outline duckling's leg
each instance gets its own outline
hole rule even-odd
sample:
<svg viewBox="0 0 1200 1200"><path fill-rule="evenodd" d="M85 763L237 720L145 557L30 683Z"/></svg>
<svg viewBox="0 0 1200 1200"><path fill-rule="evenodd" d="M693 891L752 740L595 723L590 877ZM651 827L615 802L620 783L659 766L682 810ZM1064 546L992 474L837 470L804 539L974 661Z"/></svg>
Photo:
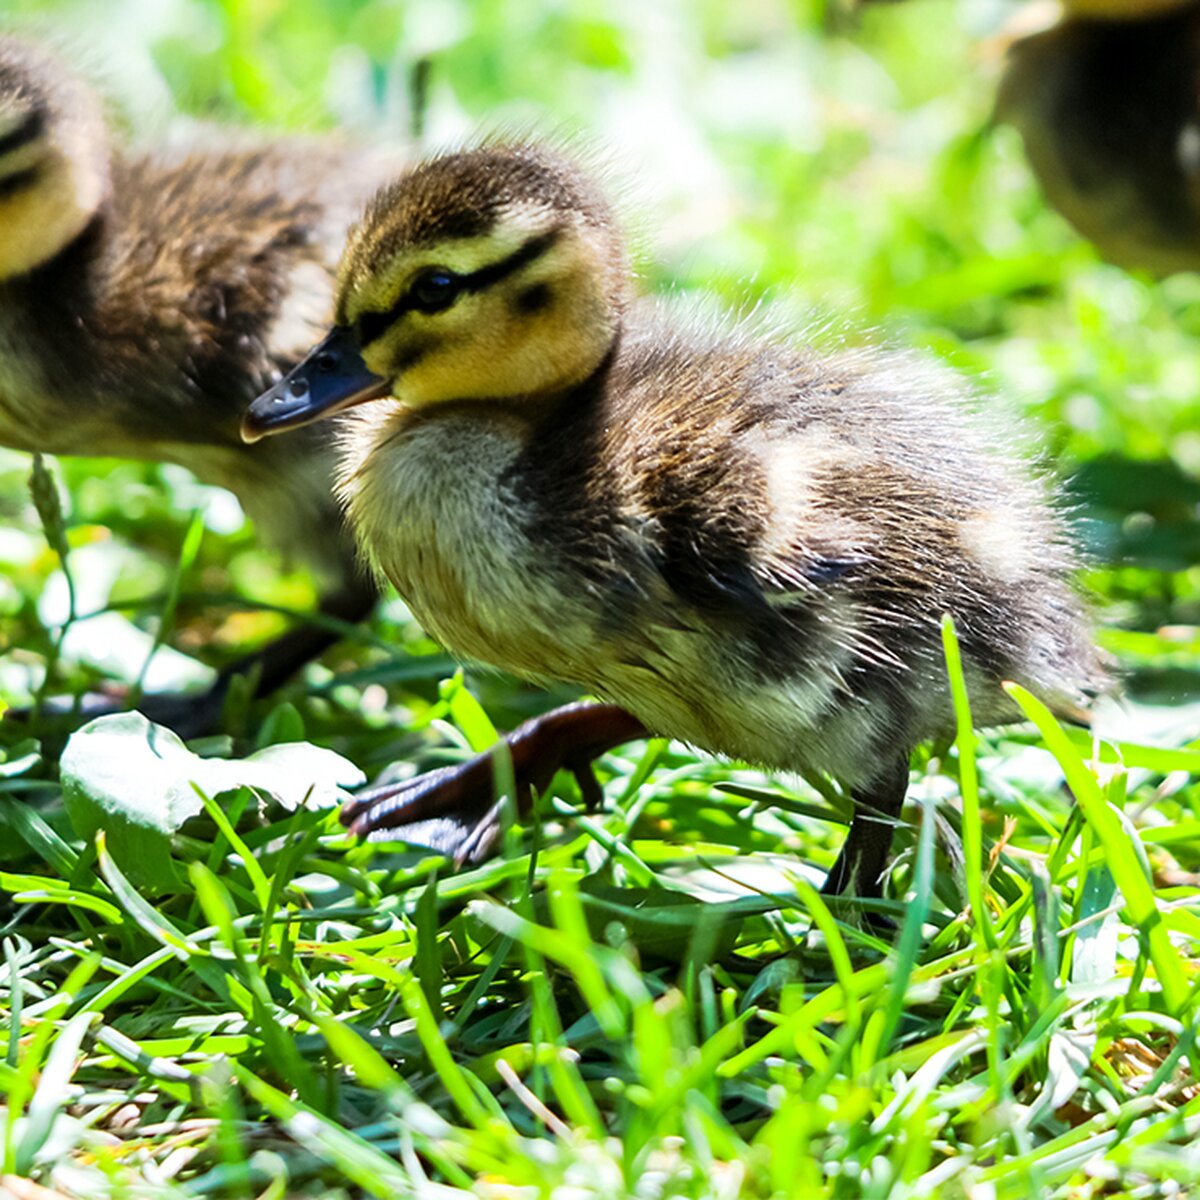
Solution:
<svg viewBox="0 0 1200 1200"><path fill-rule="evenodd" d="M841 851L822 889L823 894L846 894L866 898L879 898L882 894L882 877L909 782L909 756L906 751L872 786L851 793L856 807L850 829Z"/></svg>
<svg viewBox="0 0 1200 1200"><path fill-rule="evenodd" d="M307 624L290 631L253 654L244 657L221 670L211 687L200 694L151 693L138 700L136 708L151 720L169 728L186 740L219 730L222 711L232 680L240 674L253 677L255 697L269 695L293 674L340 639L342 633L324 626ZM53 747L82 721L127 710L132 702L127 688L115 686L74 697L50 697L41 708L38 732ZM355 624L367 618L379 594L372 583L352 572L336 590L323 598L317 613L346 624ZM24 724L33 718L33 709L9 709L5 714L5 722Z"/></svg>
<svg viewBox="0 0 1200 1200"><path fill-rule="evenodd" d="M342 638L342 632L326 626L306 623L284 634L258 651L242 658L222 669L211 687L198 696L153 694L143 697L137 707L150 719L171 728L184 739L201 736L218 730L225 701L230 685L237 676L250 676L253 680L255 698L271 694L304 666ZM366 619L379 596L376 587L352 567L338 588L321 599L317 614L345 624L356 624Z"/></svg>
<svg viewBox="0 0 1200 1200"><path fill-rule="evenodd" d="M345 804L339 816L352 833L363 836L387 830L399 831L398 839L432 847L458 864L482 861L493 847L501 831L501 815L505 797L497 796L496 753L494 747L459 765L442 768L402 783L367 789ZM503 739L511 759L518 811L528 813L535 791L543 792L560 768L574 771L586 798L593 803L599 790L589 768L592 760L621 743L649 735L641 721L615 705L580 702L567 705L525 722Z"/></svg>
<svg viewBox="0 0 1200 1200"><path fill-rule="evenodd" d="M267 695L278 688L300 669L343 638L343 631L321 625L305 623L281 636L256 653L237 661L221 671L211 691L219 691L222 700L233 677L257 672L256 696ZM352 567L338 588L321 598L316 614L346 625L357 625L368 617L378 598L378 590L372 582Z"/></svg>

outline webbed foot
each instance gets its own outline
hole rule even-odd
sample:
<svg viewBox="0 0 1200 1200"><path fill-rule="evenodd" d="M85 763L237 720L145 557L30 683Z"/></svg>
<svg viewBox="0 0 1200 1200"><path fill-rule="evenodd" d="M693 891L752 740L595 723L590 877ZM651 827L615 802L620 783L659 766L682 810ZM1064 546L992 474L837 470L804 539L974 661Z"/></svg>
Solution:
<svg viewBox="0 0 1200 1200"><path fill-rule="evenodd" d="M460 764L434 770L409 781L367 789L345 804L340 815L343 824L359 837L389 831L399 840L430 846L459 865L480 862L492 851L500 835L504 796L498 795L497 774L498 754L507 747L518 812L528 814L535 792L544 792L559 768L573 771L589 804L597 804L601 794L590 765L593 759L622 743L648 735L640 720L615 705L581 702L567 705L523 723L504 738L503 743Z"/></svg>

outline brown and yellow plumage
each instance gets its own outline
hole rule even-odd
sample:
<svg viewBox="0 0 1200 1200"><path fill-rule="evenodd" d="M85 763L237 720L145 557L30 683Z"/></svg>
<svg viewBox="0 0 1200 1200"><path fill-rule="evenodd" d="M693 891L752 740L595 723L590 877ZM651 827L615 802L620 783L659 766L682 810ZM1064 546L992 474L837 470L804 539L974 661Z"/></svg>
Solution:
<svg viewBox="0 0 1200 1200"><path fill-rule="evenodd" d="M491 146L444 158L408 175L375 200L350 240L340 273L338 361L316 355L252 408L246 423L253 436L304 422L349 403L361 404L343 423L339 490L363 547L433 634L455 653L534 679L568 679L619 707L614 740L640 728L770 767L826 770L850 788L862 808L831 886L875 892L915 743L954 728L939 634L944 612L958 624L976 714L984 724L1014 715L999 682L1016 678L1053 701L1073 702L1099 679L1080 606L1068 582L1072 560L1062 528L1021 465L951 376L898 354L860 351L826 355L734 325L723 332L682 320L654 301L633 297L618 231L568 164L539 148ZM468 233L451 212L426 228L428 179L486 179L495 196ZM429 794L402 790L349 810L360 830L396 826L434 811ZM476 821L457 823L441 841L450 852L487 848Z"/></svg>

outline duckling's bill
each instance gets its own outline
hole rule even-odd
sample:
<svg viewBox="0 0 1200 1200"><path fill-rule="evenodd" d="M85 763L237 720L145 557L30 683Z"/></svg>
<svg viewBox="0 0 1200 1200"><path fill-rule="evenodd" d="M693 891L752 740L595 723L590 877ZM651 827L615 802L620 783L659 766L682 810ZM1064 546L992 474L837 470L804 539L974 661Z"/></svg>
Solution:
<svg viewBox="0 0 1200 1200"><path fill-rule="evenodd" d="M311 423L351 406L387 395L392 387L389 381L371 372L362 359L357 337L352 329L338 326L311 351L305 359L276 384L252 403L241 421L241 437L246 442L255 442L266 436Z"/></svg>

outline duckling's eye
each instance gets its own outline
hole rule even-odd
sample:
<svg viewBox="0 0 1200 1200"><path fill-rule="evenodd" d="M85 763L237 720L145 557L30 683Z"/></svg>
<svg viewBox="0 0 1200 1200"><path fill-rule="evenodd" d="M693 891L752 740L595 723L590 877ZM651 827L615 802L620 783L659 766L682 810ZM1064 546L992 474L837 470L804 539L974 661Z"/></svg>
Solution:
<svg viewBox="0 0 1200 1200"><path fill-rule="evenodd" d="M363 311L354 324L360 347L365 347L380 337L406 313L414 310L428 314L435 314L450 307L466 287L466 280L446 268L430 267L419 272L405 293L392 309L385 312Z"/></svg>
<svg viewBox="0 0 1200 1200"><path fill-rule="evenodd" d="M413 307L419 311L429 314L443 311L453 304L461 291L461 278L445 268L432 267L424 270L417 275L409 290Z"/></svg>

